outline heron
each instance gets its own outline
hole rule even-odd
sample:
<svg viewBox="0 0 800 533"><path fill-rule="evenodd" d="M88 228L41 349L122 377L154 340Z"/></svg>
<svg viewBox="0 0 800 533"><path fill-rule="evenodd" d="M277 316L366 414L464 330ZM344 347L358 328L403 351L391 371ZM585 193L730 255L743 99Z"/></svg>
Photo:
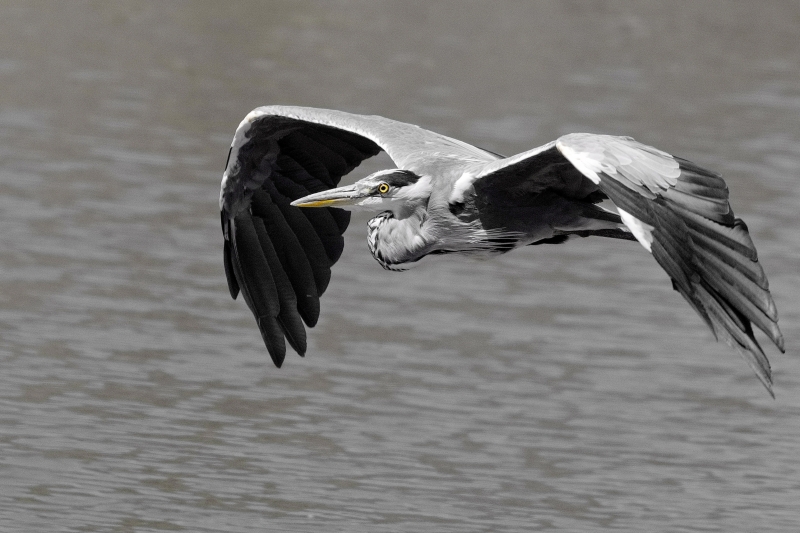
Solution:
<svg viewBox="0 0 800 533"><path fill-rule="evenodd" d="M378 212L368 223L367 240L370 253L385 270L404 271L428 257L455 254L488 258L528 245L559 244L571 238L592 236L637 241L669 275L673 287L703 319L716 337L739 351L773 398L770 363L754 335L754 324L784 353L776 306L745 222L733 215L726 183L717 173L628 137L583 133L567 134L537 148L507 157L414 125L378 116L307 107L267 106L255 108L240 123L233 138L221 184L220 201L225 277L234 300L240 292L255 318L266 348L276 366L283 365L287 343L302 357L307 349L306 327L315 327L320 314L320 298L330 283L331 269L342 253L351 210ZM385 151L396 167L377 171L350 185L339 186L340 180L365 160Z"/></svg>

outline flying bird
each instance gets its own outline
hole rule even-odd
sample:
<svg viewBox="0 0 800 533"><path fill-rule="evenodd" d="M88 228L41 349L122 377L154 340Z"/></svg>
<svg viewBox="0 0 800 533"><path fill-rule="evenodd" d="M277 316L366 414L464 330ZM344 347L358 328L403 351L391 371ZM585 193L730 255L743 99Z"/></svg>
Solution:
<svg viewBox="0 0 800 533"><path fill-rule="evenodd" d="M738 349L772 395L771 366L754 336L754 324L783 352L784 344L767 279L744 221L735 217L728 202L728 186L718 174L627 137L579 133L565 135L540 147L508 157L403 122L333 110L302 107L265 106L248 113L235 132L221 184L220 203L224 248L224 266L231 297L241 294L254 315L269 354L277 367L283 365L287 342L301 357L306 351L306 329L318 323L321 296L330 282L331 268L343 252L343 235L354 209L379 213L368 222L368 246L373 256L385 270L405 270L431 255L457 254L486 257L502 254L523 246L560 243L574 236L637 240L672 279L672 285L702 317L717 338ZM342 177L382 150L390 156L397 168L378 171L350 185L338 187ZM599 206L605 199L614 204L616 213Z"/></svg>

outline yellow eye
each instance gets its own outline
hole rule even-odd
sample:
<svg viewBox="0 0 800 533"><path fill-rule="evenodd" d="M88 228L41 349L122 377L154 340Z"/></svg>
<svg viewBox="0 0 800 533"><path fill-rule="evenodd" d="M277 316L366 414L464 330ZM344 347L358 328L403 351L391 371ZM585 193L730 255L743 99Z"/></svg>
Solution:
<svg viewBox="0 0 800 533"><path fill-rule="evenodd" d="M390 186L386 183L381 183L378 187L377 191L381 194L385 194L389 192L390 188Z"/></svg>

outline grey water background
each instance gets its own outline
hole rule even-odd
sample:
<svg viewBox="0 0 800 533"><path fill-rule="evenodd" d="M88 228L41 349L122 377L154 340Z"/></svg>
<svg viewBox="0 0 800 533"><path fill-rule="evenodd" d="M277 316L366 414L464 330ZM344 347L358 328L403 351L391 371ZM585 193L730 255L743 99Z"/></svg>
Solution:
<svg viewBox="0 0 800 533"><path fill-rule="evenodd" d="M0 531L374 532L379 531L800 531L800 282L800 231L800 2L759 2L26 2L0 2ZM309 105L372 113L407 121L510 155L576 130L628 135L716 170L728 179L734 210L749 223L777 303L788 353L765 346L773 364L777 400L771 400L741 358L714 338L646 252L635 243L591 239L518 251L493 261L443 260L403 274L384 272L366 251L366 217L355 217L304 360L291 353L281 370L273 368L245 303L229 299L223 273L217 200L227 147L239 121L254 107L274 103ZM383 159L363 165L348 180L380 168Z"/></svg>

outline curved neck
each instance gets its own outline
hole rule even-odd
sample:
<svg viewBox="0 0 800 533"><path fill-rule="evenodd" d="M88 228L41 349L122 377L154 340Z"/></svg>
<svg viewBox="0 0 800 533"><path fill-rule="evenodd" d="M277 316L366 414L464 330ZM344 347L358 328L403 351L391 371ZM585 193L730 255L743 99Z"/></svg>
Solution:
<svg viewBox="0 0 800 533"><path fill-rule="evenodd" d="M411 267L429 252L432 246L432 241L423 229L424 223L427 216L426 209L420 205L403 218L396 218L392 211L385 211L370 220L368 224L368 246L373 256L386 270L405 270Z"/></svg>

